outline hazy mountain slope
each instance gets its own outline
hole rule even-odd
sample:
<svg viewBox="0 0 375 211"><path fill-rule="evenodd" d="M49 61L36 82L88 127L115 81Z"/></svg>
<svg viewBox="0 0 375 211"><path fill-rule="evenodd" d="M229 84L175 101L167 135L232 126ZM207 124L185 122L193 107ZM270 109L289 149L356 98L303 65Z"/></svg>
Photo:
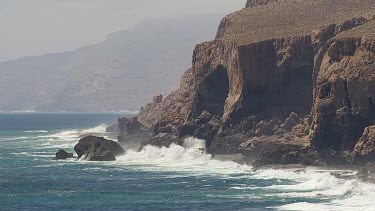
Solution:
<svg viewBox="0 0 375 211"><path fill-rule="evenodd" d="M149 101L155 92L167 93L176 86L180 76L191 64L191 54L195 44L213 38L221 15L211 16L201 17L187 17L170 20L161 20L141 23L129 30L111 34L104 42L74 51L35 57L22 58L14 61L0 63L0 110L4 111L25 110L50 111L84 111L88 112L130 110L137 110L140 106Z"/></svg>

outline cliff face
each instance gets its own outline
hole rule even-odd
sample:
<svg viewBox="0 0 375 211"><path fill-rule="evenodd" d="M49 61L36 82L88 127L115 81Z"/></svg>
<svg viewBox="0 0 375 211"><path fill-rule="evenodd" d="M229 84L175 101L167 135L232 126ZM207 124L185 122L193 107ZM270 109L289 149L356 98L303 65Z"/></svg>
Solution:
<svg viewBox="0 0 375 211"><path fill-rule="evenodd" d="M375 105L374 101L375 89L375 60L374 56L375 50L375 34L373 29L375 25L373 21L364 25L345 32L330 40L324 52L317 76L315 103L313 109L314 120L312 125L311 138L312 144L320 150L332 149L338 151L351 151L363 133L365 127L375 124Z"/></svg>
<svg viewBox="0 0 375 211"><path fill-rule="evenodd" d="M187 73L193 77L187 98L177 94L183 90L184 82L178 92L173 93L170 98L186 100L176 109L168 105L168 100L156 110L163 111L158 115L154 115L154 122L163 123L163 130L155 130L155 134L167 133L175 137L182 137L187 135L205 138L209 147L215 152L234 152L245 150L247 144L240 146L243 142L257 138L264 140L273 139L295 144L306 146L306 141L311 140L312 147L321 152L335 150L340 152L347 150L351 151L367 126L374 124L374 65L373 61L374 43L369 35L375 35L371 27L374 22L375 0L303 0L266 1L248 0L247 8L226 17L222 20L215 40L197 45L193 57L193 67ZM177 121L171 114L174 112L183 115L183 121ZM167 120L163 114L173 118ZM146 116L143 111L140 116Z"/></svg>

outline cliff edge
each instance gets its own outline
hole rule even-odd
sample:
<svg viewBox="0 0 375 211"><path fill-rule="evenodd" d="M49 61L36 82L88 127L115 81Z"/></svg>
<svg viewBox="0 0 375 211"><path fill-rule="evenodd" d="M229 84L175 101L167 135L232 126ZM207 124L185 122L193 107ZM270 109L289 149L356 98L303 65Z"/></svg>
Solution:
<svg viewBox="0 0 375 211"><path fill-rule="evenodd" d="M139 119L143 124L153 127L154 138L164 141L180 139L186 136L193 136L207 140L208 149L214 153L235 153L240 152L259 160L266 155L273 158L263 164L278 162L319 164L323 162L342 163L351 162L360 154L361 159L370 160L364 153L363 147L371 144L357 146L360 140L367 143L374 142L365 132L365 128L375 124L375 62L374 28L375 0L249 0L245 9L229 15L221 21L215 40L197 45L193 55L192 68L185 73L179 89L171 94L161 103L148 105L139 113ZM278 146L277 150L267 150L271 146ZM309 162L303 159L310 156Z"/></svg>

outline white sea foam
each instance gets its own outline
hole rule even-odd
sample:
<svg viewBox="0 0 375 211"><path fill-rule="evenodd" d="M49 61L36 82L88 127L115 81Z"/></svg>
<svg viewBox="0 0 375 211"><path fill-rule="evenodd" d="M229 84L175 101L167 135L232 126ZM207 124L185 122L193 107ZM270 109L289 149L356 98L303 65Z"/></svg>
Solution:
<svg viewBox="0 0 375 211"><path fill-rule="evenodd" d="M48 133L48 131L44 130L35 130L31 131L23 131L26 133Z"/></svg>
<svg viewBox="0 0 375 211"><path fill-rule="evenodd" d="M203 148L205 148L205 141L203 140L192 138L187 138L184 142L184 146L181 146L173 144L169 147L164 147L146 146L139 152L132 150L127 151L125 155L118 157L116 165L146 165L147 170L151 169L149 165L153 166L153 170L160 171L166 170L169 171L180 171L187 172L190 174L205 174L209 175L216 174L228 175L238 173L251 172L251 167L233 162L229 161L220 161L213 159L211 155L204 152Z"/></svg>
<svg viewBox="0 0 375 211"><path fill-rule="evenodd" d="M0 141L7 141L20 140L24 140L29 139L29 137L23 136L19 136L17 137L12 137L4 138L0 139Z"/></svg>
<svg viewBox="0 0 375 211"><path fill-rule="evenodd" d="M110 165L131 166L144 166L142 170L153 171L181 171L185 174L198 176L200 175L220 177L224 179L245 179L274 180L273 185L265 187L257 187L253 185L237 184L231 187L230 190L250 191L260 189L269 190L264 193L256 196L257 197L276 197L289 198L324 199L325 203L294 203L275 208L282 210L350 210L354 209L363 210L372 210L375 206L375 185L364 183L356 179L341 179L334 176L329 172L323 172L316 168L307 168L303 171L296 172L291 169L282 170L270 169L265 169L257 171L253 171L249 165L242 165L229 161L221 161L212 159L212 156L201 151L205 144L203 140L189 138L184 141L184 146L173 145L166 147L145 146L140 152L130 150L124 155L118 158L117 162L111 162ZM254 195L248 195L241 193L223 196L233 198L255 197ZM351 176L357 172L349 172ZM285 180L290 181L285 184Z"/></svg>
<svg viewBox="0 0 375 211"><path fill-rule="evenodd" d="M103 136L107 138L105 135L106 133L106 129L107 125L103 124L100 125L93 128L85 129L79 129L67 130L52 134L38 136L40 139L41 137L44 141L41 147L46 148L70 148L74 146L77 142L83 136L87 134L92 134L99 135Z"/></svg>

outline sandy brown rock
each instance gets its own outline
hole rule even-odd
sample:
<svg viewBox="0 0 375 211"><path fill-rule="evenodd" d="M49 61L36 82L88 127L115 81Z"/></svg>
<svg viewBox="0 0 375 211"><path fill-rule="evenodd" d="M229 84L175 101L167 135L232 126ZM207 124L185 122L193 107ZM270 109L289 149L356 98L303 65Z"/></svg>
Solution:
<svg viewBox="0 0 375 211"><path fill-rule="evenodd" d="M167 141L186 136L200 136L207 140L210 152L219 153L237 153L241 144L256 137L272 141L267 143L270 148L274 144L276 153L280 143L286 160L293 160L295 156L294 150L287 150L284 144L297 145L299 140L309 143L309 133L313 147L308 150L326 151L330 155L334 154L346 160L366 126L373 125L374 108L374 65L373 30L375 7L375 0L283 0L277 1L249 0L245 9L229 15L222 20L215 40L197 45L194 51L192 67L185 73L179 89L171 94L160 104L152 103L142 109L139 118L141 122L154 127L155 134L163 134L163 140Z"/></svg>
<svg viewBox="0 0 375 211"><path fill-rule="evenodd" d="M151 127L160 121L159 127L164 127L169 126L177 131L176 125L182 125L185 120L189 114L191 110L191 105L192 97L194 92L193 73L193 69L190 69L185 72L180 81L180 85L179 89L173 92L167 96L165 100L161 103L151 103L146 105L141 111L138 116L139 121L146 126Z"/></svg>
<svg viewBox="0 0 375 211"><path fill-rule="evenodd" d="M371 162L375 161L375 126L372 126L365 128L364 132L362 136L357 143L352 153L352 162L354 163L367 162Z"/></svg>
<svg viewBox="0 0 375 211"><path fill-rule="evenodd" d="M373 21L362 26L340 34L335 38L330 41L322 59L317 77L316 90L313 110L314 120L312 125L311 138L312 144L319 150L323 151L332 150L341 151L352 150L361 136L365 127L375 124L375 57L371 56L375 54L375 48L374 35L371 30L363 30L363 28L371 27L375 27L375 22Z"/></svg>

